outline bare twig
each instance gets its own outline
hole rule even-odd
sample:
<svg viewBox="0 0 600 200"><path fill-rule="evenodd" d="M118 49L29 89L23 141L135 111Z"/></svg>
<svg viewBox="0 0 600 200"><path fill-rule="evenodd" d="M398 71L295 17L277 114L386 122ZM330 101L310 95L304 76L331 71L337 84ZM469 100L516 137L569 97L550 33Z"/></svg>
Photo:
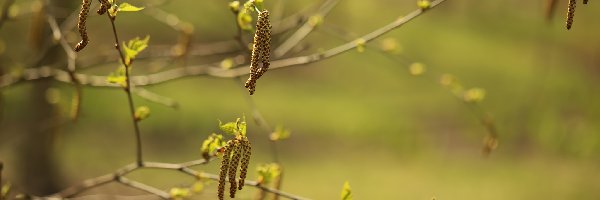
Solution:
<svg viewBox="0 0 600 200"><path fill-rule="evenodd" d="M125 176L131 172L143 169L155 169L176 170L198 179L208 179L218 181L219 177L214 174L199 172L192 169L190 167L207 164L211 160L200 159L178 164L168 163L152 162L132 163L121 168L112 173L85 180L79 184L66 189L58 193L45 197L37 197L33 199L60 199L73 197L78 194L92 188L98 187L111 182L118 182L130 187L139 189L166 199L172 198L169 194L157 188L134 181L127 179ZM262 186L257 181L246 181L245 185L251 186L270 193L276 194L291 199L297 199L301 200L306 198L295 195L278 190Z"/></svg>
<svg viewBox="0 0 600 200"><path fill-rule="evenodd" d="M313 31L317 24L313 24L315 23L310 21L312 20L307 20L302 27L301 27L291 36L280 45L274 52L274 57L277 58L284 56L290 50L306 37L309 33ZM325 17L332 9L338 2L338 0L327 0L321 7L317 13L312 16L321 17Z"/></svg>
<svg viewBox="0 0 600 200"><path fill-rule="evenodd" d="M138 189L158 196L161 198L165 199L169 199L171 198L170 194L166 192L151 186L135 181L129 179L124 177L117 177L117 182L121 183L129 187Z"/></svg>
<svg viewBox="0 0 600 200"><path fill-rule="evenodd" d="M156 103L175 109L179 108L179 103L176 101L168 97L162 96L160 95L140 87L133 87L132 90L136 95L145 99L152 102Z"/></svg>

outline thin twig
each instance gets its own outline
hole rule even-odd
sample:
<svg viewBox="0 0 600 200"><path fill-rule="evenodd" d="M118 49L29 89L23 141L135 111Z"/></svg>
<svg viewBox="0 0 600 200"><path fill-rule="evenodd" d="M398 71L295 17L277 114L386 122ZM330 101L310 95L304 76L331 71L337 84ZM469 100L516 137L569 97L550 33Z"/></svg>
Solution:
<svg viewBox="0 0 600 200"><path fill-rule="evenodd" d="M166 199L170 199L171 198L170 194L166 192L151 186L149 186L140 182L134 181L124 177L121 176L117 178L117 182L121 183L129 187L138 189L155 195L160 197L161 198Z"/></svg>
<svg viewBox="0 0 600 200"><path fill-rule="evenodd" d="M140 87L133 87L132 90L136 95L145 99L149 101L163 105L174 109L178 109L180 104L176 101L168 97L162 96L160 95Z"/></svg>
<svg viewBox="0 0 600 200"><path fill-rule="evenodd" d="M74 196L92 188L98 187L111 182L118 182L130 187L139 189L156 195L165 199L171 198L169 194L157 188L124 178L126 175L134 171L145 169L155 169L176 170L193 177L197 179L208 179L218 181L219 177L215 174L199 172L189 168L194 166L208 164L211 160L200 159L177 164L170 163L152 162L132 163L121 168L112 173L85 180L77 185L70 187L50 196L44 197L37 197L33 199L60 199L74 197ZM275 189L262 186L257 181L246 181L245 185L251 186L267 192L279 195L285 198L302 200L307 198L302 197Z"/></svg>
<svg viewBox="0 0 600 200"><path fill-rule="evenodd" d="M201 76L209 76L225 78L231 78L246 75L249 73L247 64L239 65L235 68L231 69L221 69L218 63L200 65L190 66L183 68L177 68L152 74L131 77L130 82L138 86L154 85L186 77ZM357 42L349 42L320 53L271 61L270 70L277 69L299 65L304 65L330 58L355 48L359 45ZM0 81L0 88L6 87L19 82L51 77L58 81L70 83L69 76L65 71L48 67L27 69L23 71L22 75L15 77L9 74L4 75ZM409 22L424 13L422 9L418 9L376 30L361 37L366 42L373 40ZM100 87L119 87L119 85L106 82L106 76L97 76L81 74L76 74L76 77L80 80L82 85ZM438 0L431 3L431 8L435 7L447 0Z"/></svg>
<svg viewBox="0 0 600 200"><path fill-rule="evenodd" d="M283 56L288 52L307 36L311 32L312 32L317 25L310 21L312 20L307 20L302 27L301 27L291 36L281 44L278 48L274 50L274 57L279 58ZM325 17L333 8L338 2L338 0L327 0L321 7L317 13L312 16L319 17Z"/></svg>
<svg viewBox="0 0 600 200"><path fill-rule="evenodd" d="M130 63L126 62L125 56L120 46L119 40L115 24L115 17L111 17L108 13L107 16L111 24L114 37L115 41L115 47L118 52L121 59L122 63L125 67L125 74L126 84L124 88L128 99L129 109L134 127L136 143L136 157L137 163L141 165L143 161L142 154L142 150L141 135L139 127L138 121L135 116L135 108L131 92L130 68Z"/></svg>

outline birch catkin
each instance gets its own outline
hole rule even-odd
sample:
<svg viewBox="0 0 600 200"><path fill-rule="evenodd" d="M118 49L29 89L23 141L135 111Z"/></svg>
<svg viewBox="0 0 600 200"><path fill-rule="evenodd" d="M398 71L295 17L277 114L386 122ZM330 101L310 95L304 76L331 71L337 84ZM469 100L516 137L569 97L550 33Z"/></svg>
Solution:
<svg viewBox="0 0 600 200"><path fill-rule="evenodd" d="M229 174L228 176L230 184L230 197L235 199L235 195L237 190L237 182L236 177L238 165L241 157L241 150L242 150L240 141L238 140L234 140L232 150L232 157L229 164Z"/></svg>
<svg viewBox="0 0 600 200"><path fill-rule="evenodd" d="M229 166L229 160L232 148L231 149L232 143L230 140L223 148L224 148L223 160L222 161L219 175L218 196L219 200L223 200L224 198L225 185Z"/></svg>
<svg viewBox="0 0 600 200"><path fill-rule="evenodd" d="M247 175L247 171L249 164L251 153L251 147L250 143L246 137L243 137L245 138L241 141L242 151L242 158L240 168L240 177L238 187L239 190L242 190L245 183L245 179Z"/></svg>
<svg viewBox="0 0 600 200"><path fill-rule="evenodd" d="M102 15L107 12L107 11L110 7L110 2L109 4L108 0L99 0L100 4L100 6L98 10L97 11L98 14L101 15Z"/></svg>
<svg viewBox="0 0 600 200"><path fill-rule="evenodd" d="M269 13L267 10L263 10L263 11L259 13L256 26L256 31L254 36L254 40L251 58L250 63L250 78L246 81L245 86L250 91L250 95L254 94L256 85L256 81L268 70L270 63L270 52L271 30L271 25L269 19ZM262 60L262 66L258 65Z"/></svg>
<svg viewBox="0 0 600 200"><path fill-rule="evenodd" d="M568 4L567 15L566 24L566 28L569 29L572 27L574 15L575 10L576 6L576 0L569 0Z"/></svg>
<svg viewBox="0 0 600 200"><path fill-rule="evenodd" d="M90 7L91 3L91 0L83 0L82 2L82 6L79 14L78 23L78 30L80 34L82 40L75 46L74 50L78 52L79 51L83 49L88 43L89 41L86 28L86 22Z"/></svg>

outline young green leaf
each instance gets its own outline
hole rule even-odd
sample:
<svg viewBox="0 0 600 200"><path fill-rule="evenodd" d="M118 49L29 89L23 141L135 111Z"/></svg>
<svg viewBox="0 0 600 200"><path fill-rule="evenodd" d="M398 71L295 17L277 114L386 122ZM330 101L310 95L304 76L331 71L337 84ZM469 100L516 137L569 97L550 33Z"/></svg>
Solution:
<svg viewBox="0 0 600 200"><path fill-rule="evenodd" d="M123 3L119 5L118 10L119 11L130 12L134 12L139 11L144 9L144 7L137 7L132 5L128 3Z"/></svg>
<svg viewBox="0 0 600 200"><path fill-rule="evenodd" d="M110 73L108 77L107 78L107 82L115 84L119 84L120 86L125 87L127 86L127 83L125 73L125 68L122 64L115 72Z"/></svg>
<svg viewBox="0 0 600 200"><path fill-rule="evenodd" d="M286 139L290 137L291 133L291 131L286 129L285 130L283 126L277 126L274 132L270 134L270 140L275 141Z"/></svg>
<svg viewBox="0 0 600 200"><path fill-rule="evenodd" d="M150 109L146 106L141 106L137 108L135 112L135 118L138 122L139 121L143 120L149 117L150 113Z"/></svg>
<svg viewBox="0 0 600 200"><path fill-rule="evenodd" d="M126 63L124 63L128 66L130 65L132 60L135 59L138 54L146 48L148 47L148 43L150 38L150 36L146 36L145 38L141 39L138 37L128 41L127 43L123 42L123 46L125 51Z"/></svg>
<svg viewBox="0 0 600 200"><path fill-rule="evenodd" d="M426 71L425 66L424 64L418 62L414 62L416 63L412 63L409 67L409 70L410 74L416 76L421 75Z"/></svg>
<svg viewBox="0 0 600 200"><path fill-rule="evenodd" d="M189 188L181 188L175 187L170 189L169 194L171 195L172 199L174 199L178 200L183 199L187 197L191 196L191 192Z"/></svg>
<svg viewBox="0 0 600 200"><path fill-rule="evenodd" d="M352 200L352 193L351 188L348 181L346 181L343 186L341 193L341 200Z"/></svg>
<svg viewBox="0 0 600 200"><path fill-rule="evenodd" d="M246 124L245 117L241 118L243 119L238 118L237 117L236 122L228 122L224 124L220 121L219 122L219 126L221 130L225 133L235 135L240 135L245 136L246 134L247 125Z"/></svg>
<svg viewBox="0 0 600 200"><path fill-rule="evenodd" d="M215 155L218 149L222 148L226 144L223 140L223 136L218 134L213 133L213 134L209 136L206 140L204 140L201 148L202 156L206 159L210 158L210 156Z"/></svg>
<svg viewBox="0 0 600 200"><path fill-rule="evenodd" d="M267 164L263 164L257 167L258 179L257 181L261 184L263 184L267 185L281 174L281 169L279 165L275 163L271 163Z"/></svg>
<svg viewBox="0 0 600 200"><path fill-rule="evenodd" d="M431 6L431 2L428 0L418 0L417 5L421 10L426 10L430 8Z"/></svg>

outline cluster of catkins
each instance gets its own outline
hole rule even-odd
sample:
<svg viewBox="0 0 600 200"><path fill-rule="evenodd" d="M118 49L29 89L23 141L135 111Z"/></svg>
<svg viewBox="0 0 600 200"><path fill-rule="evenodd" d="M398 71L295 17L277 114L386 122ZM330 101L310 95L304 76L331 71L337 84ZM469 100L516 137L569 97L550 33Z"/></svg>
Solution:
<svg viewBox="0 0 600 200"><path fill-rule="evenodd" d="M267 10L263 10L263 11L259 13L256 26L256 31L255 33L250 65L250 78L246 81L245 86L249 91L250 95L254 94L255 90L256 82L268 69L270 64L271 31L272 27L269 20L269 13ZM262 60L262 66L258 65Z"/></svg>
<svg viewBox="0 0 600 200"><path fill-rule="evenodd" d="M228 177L230 185L230 197L234 198L237 190L242 190L244 185L245 179L247 174L247 170L249 163L251 152L251 146L248 138L244 136L238 135L235 139L228 141L225 146L222 147L223 155L223 159L221 165L219 176L218 195L219 199L222 200L224 199L225 187L226 181ZM238 169L238 165L240 165L240 170L239 183L236 179L236 176Z"/></svg>
<svg viewBox="0 0 600 200"><path fill-rule="evenodd" d="M74 50L78 52L79 51L83 49L88 44L89 40L87 33L86 25L86 21L87 19L91 4L91 0L83 0L82 2L82 6L79 14L78 21L78 30L82 39L75 47ZM106 0L99 0L100 4L100 8L96 11L100 15L102 15L107 12L107 11L110 7L110 3Z"/></svg>

